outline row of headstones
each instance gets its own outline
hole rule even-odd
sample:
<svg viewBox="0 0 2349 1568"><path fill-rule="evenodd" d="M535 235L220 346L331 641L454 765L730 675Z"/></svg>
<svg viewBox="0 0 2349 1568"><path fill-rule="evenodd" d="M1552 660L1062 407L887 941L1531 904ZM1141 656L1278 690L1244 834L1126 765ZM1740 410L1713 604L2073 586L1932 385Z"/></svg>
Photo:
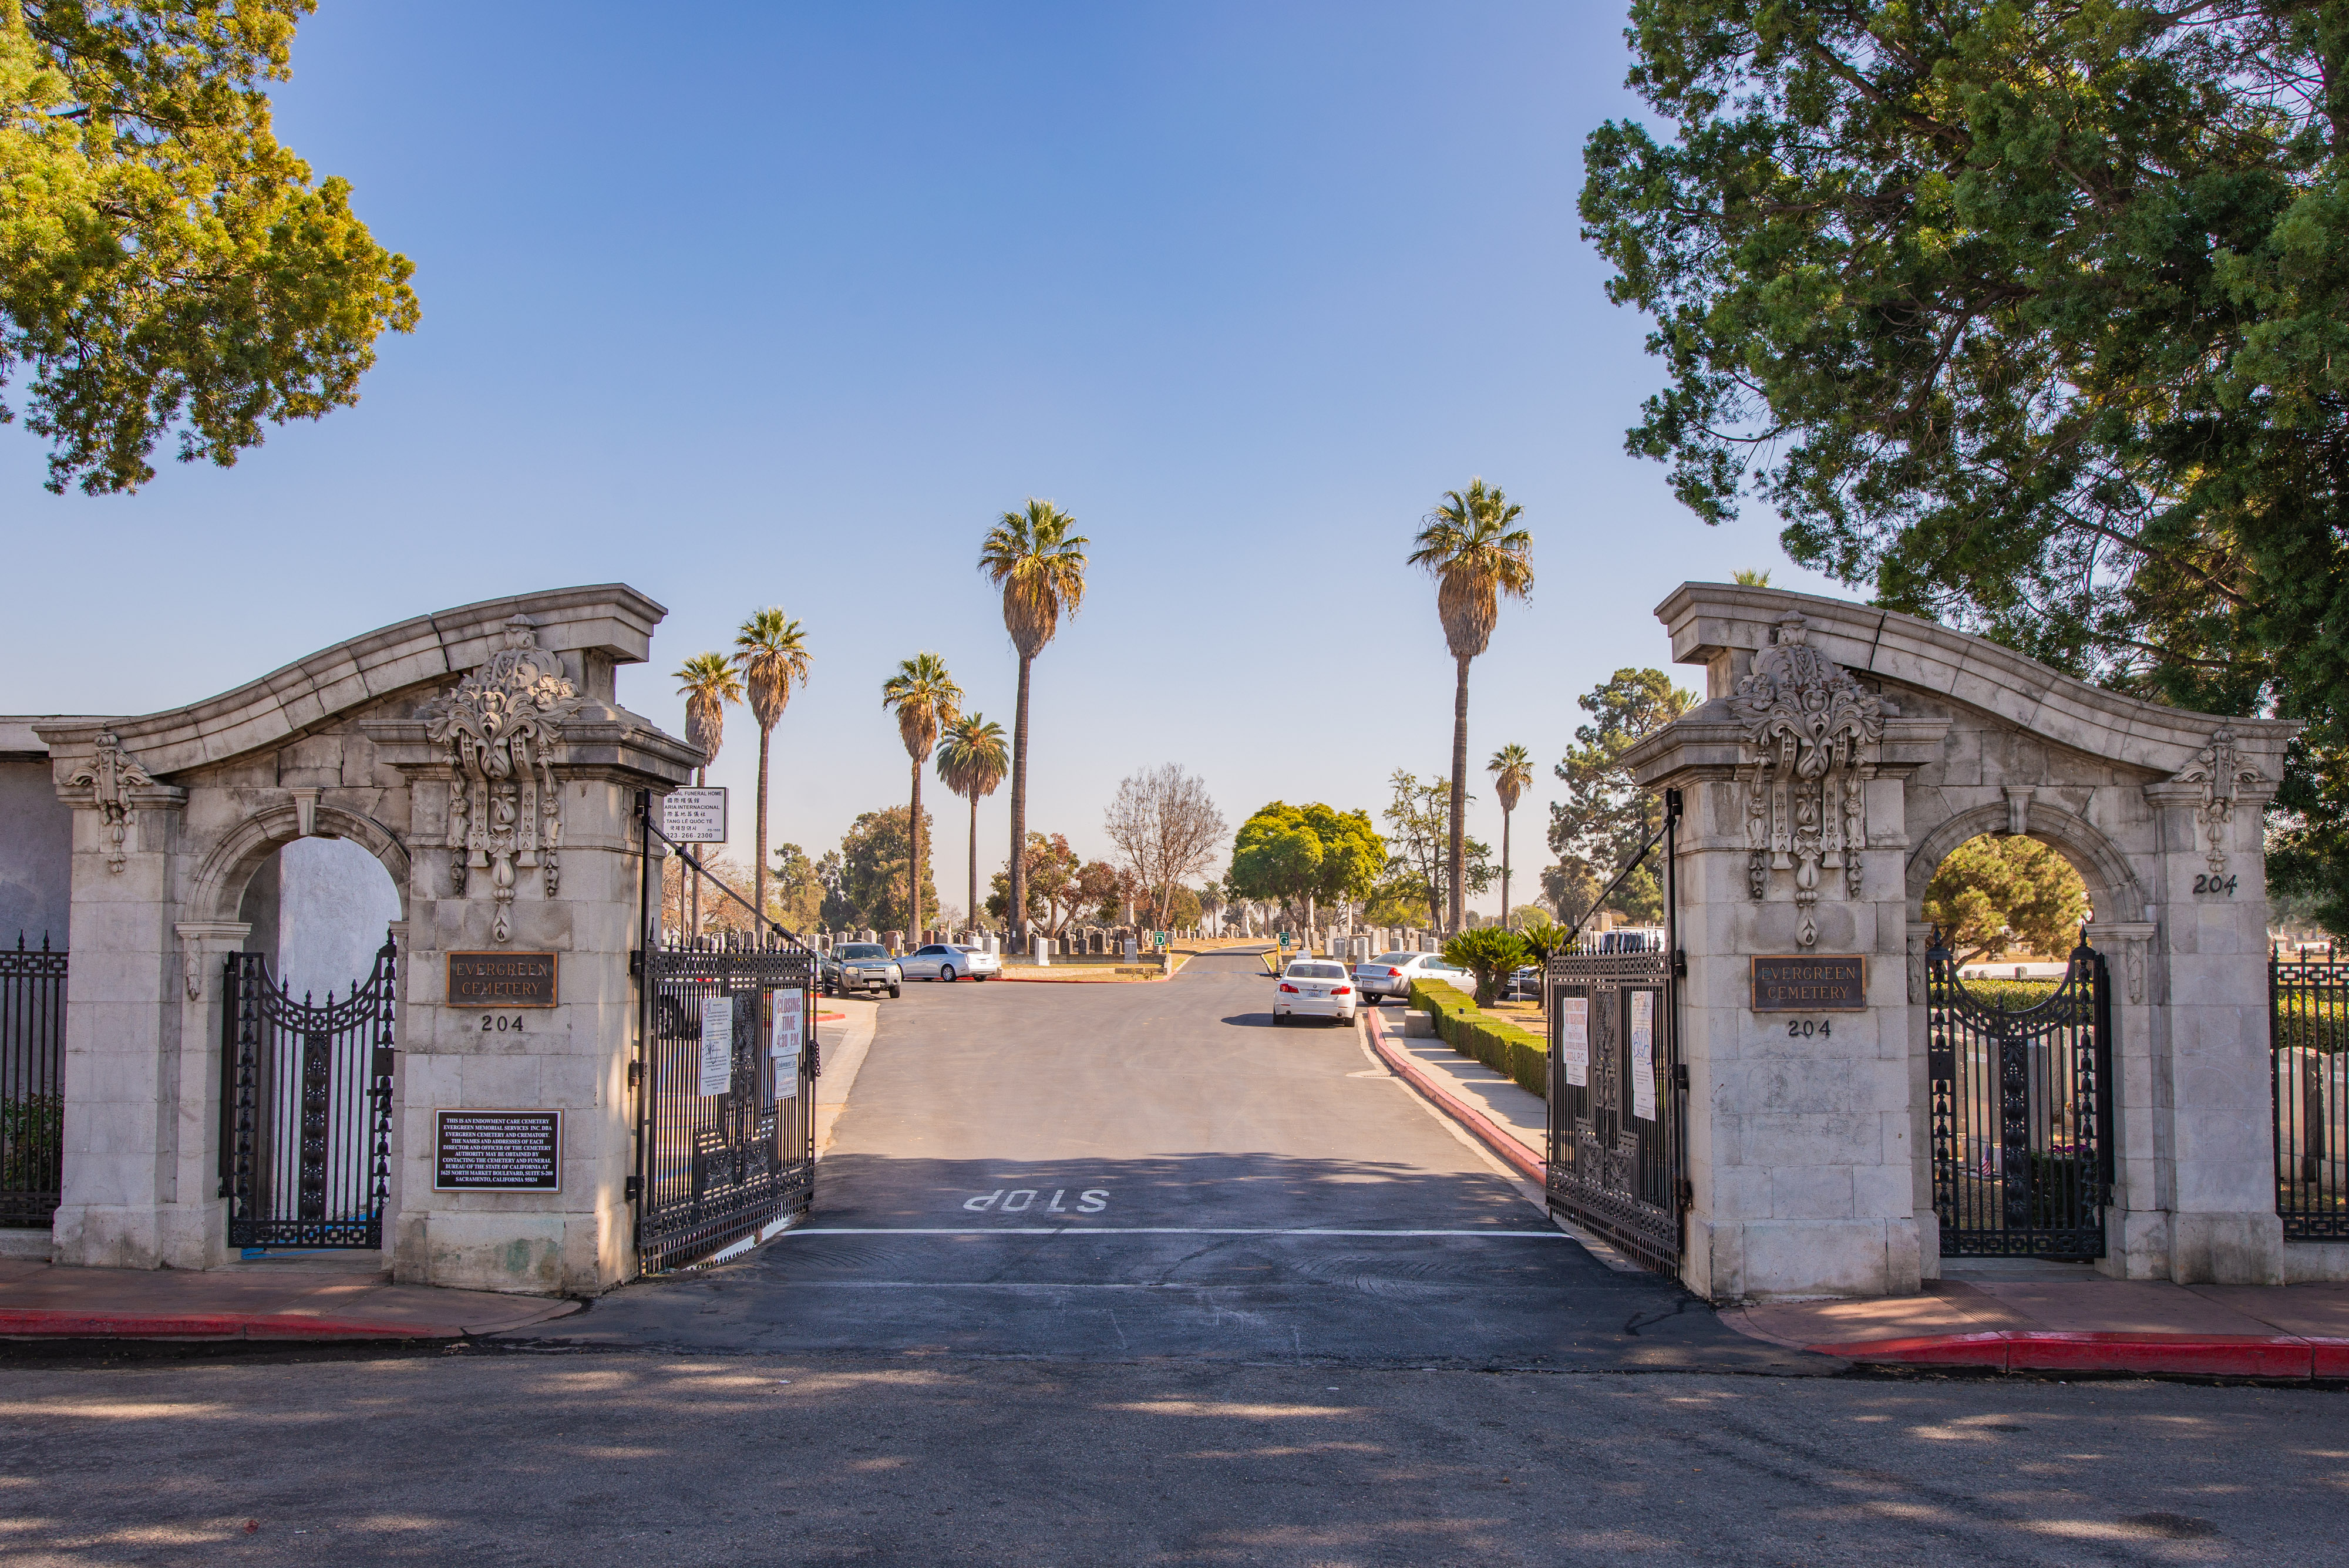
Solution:
<svg viewBox="0 0 2349 1568"><path fill-rule="evenodd" d="M1340 929L1330 929L1309 938L1311 952L1339 957L1351 962L1364 962L1375 955L1397 951L1412 952L1438 950L1442 941L1433 933L1409 928L1358 928L1350 934Z"/></svg>

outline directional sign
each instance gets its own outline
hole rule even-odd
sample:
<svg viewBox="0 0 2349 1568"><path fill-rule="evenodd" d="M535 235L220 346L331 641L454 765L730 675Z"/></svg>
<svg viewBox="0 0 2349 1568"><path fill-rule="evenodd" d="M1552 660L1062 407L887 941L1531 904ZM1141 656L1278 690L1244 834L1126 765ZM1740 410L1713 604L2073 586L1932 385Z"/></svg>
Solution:
<svg viewBox="0 0 2349 1568"><path fill-rule="evenodd" d="M680 844L725 843L728 837L727 790L722 787L696 787L675 789L662 798L660 830L671 842Z"/></svg>

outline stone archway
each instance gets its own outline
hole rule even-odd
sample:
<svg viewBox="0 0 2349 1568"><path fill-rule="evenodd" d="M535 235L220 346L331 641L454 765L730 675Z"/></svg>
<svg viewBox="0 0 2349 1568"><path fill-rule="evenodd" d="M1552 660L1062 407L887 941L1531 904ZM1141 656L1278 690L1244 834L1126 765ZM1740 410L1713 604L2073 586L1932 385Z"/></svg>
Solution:
<svg viewBox="0 0 2349 1568"><path fill-rule="evenodd" d="M1688 972L1681 1048L1690 1074L1688 1282L1715 1299L1903 1293L1939 1271L1925 1130L1923 889L1944 856L1978 833L2023 833L2052 844L2083 873L2096 909L2088 935L2115 970L2118 1139L2105 1270L2125 1276L2269 1283L2282 1277L2269 1132L2261 807L2272 794L2293 723L2196 714L2103 692L1983 639L1870 607L1763 588L1688 584L1659 607L1680 660L1707 667L1707 701L1636 747L1629 759L1643 785L1682 789L1690 817L1679 842ZM1754 955L1856 955L1866 967L1865 995L1834 1030L1792 1045L1756 1012L1748 971Z"/></svg>
<svg viewBox="0 0 2349 1568"><path fill-rule="evenodd" d="M59 797L74 809L71 899L76 946L66 1023L66 1187L53 1232L54 1255L72 1263L206 1268L223 1261L226 1232L219 1181L222 1069L219 1012L223 961L250 934L238 902L254 870L287 845L326 836L357 844L391 877L407 937L399 976L392 1187L399 1208L392 1262L401 1278L492 1288L594 1292L630 1272L626 1057L632 1011L627 968L640 857L631 828L638 790L662 793L687 778L700 754L615 704L615 667L646 659L662 608L629 587L603 585L466 605L354 638L215 699L143 717L38 722ZM433 1112L482 1105L561 1111L557 1190L523 1194L434 1191ZM561 957L562 987L539 1028L485 1054L470 1012L444 994L448 951L524 950ZM481 772L492 753L496 768L524 764L528 781L512 788Z"/></svg>

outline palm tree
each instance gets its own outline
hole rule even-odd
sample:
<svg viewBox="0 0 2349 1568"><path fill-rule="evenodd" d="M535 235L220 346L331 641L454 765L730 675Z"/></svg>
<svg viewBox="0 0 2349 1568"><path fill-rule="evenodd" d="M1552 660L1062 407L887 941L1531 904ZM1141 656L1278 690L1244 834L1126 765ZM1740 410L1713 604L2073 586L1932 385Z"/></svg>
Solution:
<svg viewBox="0 0 2349 1568"><path fill-rule="evenodd" d="M704 762L697 773L697 784L706 787L709 763L713 763L722 745L725 704L741 702L745 694L739 674L725 655L709 650L688 659L672 676L681 682L678 691L687 697L686 740L704 754ZM694 938L699 937L698 877L693 879L688 929Z"/></svg>
<svg viewBox="0 0 2349 1568"><path fill-rule="evenodd" d="M1407 563L1425 569L1438 580L1438 611L1457 669L1448 846L1449 927L1454 933L1464 928L1464 806L1467 794L1467 725L1469 662L1485 650L1497 617L1497 595L1525 598L1533 580L1528 559L1532 535L1517 525L1523 509L1479 477L1464 492L1447 492L1441 504L1426 515Z"/></svg>
<svg viewBox="0 0 2349 1568"><path fill-rule="evenodd" d="M1502 895L1501 923L1506 927L1509 919L1510 846L1510 820L1516 805L1533 777L1533 763L1525 747L1511 742L1495 753L1485 766L1494 776L1495 791L1504 813L1501 882Z"/></svg>
<svg viewBox="0 0 2349 1568"><path fill-rule="evenodd" d="M1015 943L1024 936L1027 882L1025 848L1030 671L1033 659L1055 633L1061 615L1078 613L1083 595L1087 539L1071 533L1076 521L1050 502L1030 498L1022 511L1004 513L984 540L978 566L1003 590L1004 622L1019 658L1011 769L1009 920Z"/></svg>
<svg viewBox="0 0 2349 1568"><path fill-rule="evenodd" d="M794 685L806 682L810 659L801 622L787 618L780 607L767 607L757 611L741 625L735 640L735 660L742 669L750 705L760 732L753 868L753 903L761 919L765 919L764 887L767 872L767 837L771 735L789 701Z"/></svg>
<svg viewBox="0 0 2349 1568"><path fill-rule="evenodd" d="M924 652L902 662L883 686L883 705L894 711L903 741L912 761L908 872L909 941L918 945L921 940L920 869L923 862L921 794L922 767L936 743L940 729L957 722L962 694L938 654Z"/></svg>
<svg viewBox="0 0 2349 1568"><path fill-rule="evenodd" d="M1733 581L1737 586L1768 587L1771 574L1768 569L1750 568L1741 568L1734 571Z"/></svg>
<svg viewBox="0 0 2349 1568"><path fill-rule="evenodd" d="M972 711L947 724L935 755L938 777L953 792L968 799L970 807L968 919L977 928L980 908L977 897L978 801L999 786L1009 769L1009 755L1001 725Z"/></svg>

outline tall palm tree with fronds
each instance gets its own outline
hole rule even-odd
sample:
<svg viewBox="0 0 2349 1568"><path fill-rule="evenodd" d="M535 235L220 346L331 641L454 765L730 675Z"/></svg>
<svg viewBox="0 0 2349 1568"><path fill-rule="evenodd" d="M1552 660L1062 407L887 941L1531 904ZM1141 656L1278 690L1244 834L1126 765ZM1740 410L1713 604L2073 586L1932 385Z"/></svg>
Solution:
<svg viewBox="0 0 2349 1568"><path fill-rule="evenodd" d="M923 927L920 890L923 858L921 793L923 765L936 745L941 729L957 721L962 694L938 654L924 652L904 661L883 686L883 706L893 711L911 762L912 780L908 868L909 941L918 946Z"/></svg>
<svg viewBox="0 0 2349 1568"><path fill-rule="evenodd" d="M1442 503L1426 515L1407 563L1426 569L1438 582L1438 612L1457 668L1448 848L1449 929L1455 933L1464 929L1464 807L1467 795L1467 722L1470 660L1485 651L1496 618L1499 595L1525 598L1533 581L1529 560L1531 535L1518 524L1523 509L1477 476L1465 492L1447 492Z"/></svg>
<svg viewBox="0 0 2349 1568"><path fill-rule="evenodd" d="M767 840L771 737L796 686L806 682L811 660L802 624L775 607L756 611L742 624L736 638L734 659L741 668L749 702L760 732L753 857L753 902L761 919L765 919L764 887L767 872Z"/></svg>
<svg viewBox="0 0 2349 1568"><path fill-rule="evenodd" d="M1074 535L1075 519L1049 502L1030 497L1022 511L1004 513L984 540L978 566L1003 590L1004 622L1019 658L1011 769L1009 920L1015 943L1024 936L1026 925L1027 771L1031 664L1035 657L1055 634L1061 614L1077 614L1083 596L1087 538Z"/></svg>
<svg viewBox="0 0 2349 1568"><path fill-rule="evenodd" d="M1499 749L1485 764L1494 776L1495 792L1504 813L1501 879L1502 899L1501 922L1505 928L1509 920L1510 849L1510 828L1513 811L1534 775L1533 761L1524 746L1513 742Z"/></svg>
<svg viewBox="0 0 2349 1568"><path fill-rule="evenodd" d="M978 815L979 800L998 788L1008 773L1009 759L1001 725L975 711L965 714L947 726L935 755L938 777L953 792L967 798L970 805L968 917L972 928L978 924Z"/></svg>
<svg viewBox="0 0 2349 1568"><path fill-rule="evenodd" d="M713 763L722 745L725 704L741 702L745 693L737 670L724 654L708 650L688 659L672 676L679 681L678 692L687 697L686 740L704 753L704 762L698 770L697 784L706 787L709 763ZM688 929L693 938L699 936L698 877L692 881Z"/></svg>

